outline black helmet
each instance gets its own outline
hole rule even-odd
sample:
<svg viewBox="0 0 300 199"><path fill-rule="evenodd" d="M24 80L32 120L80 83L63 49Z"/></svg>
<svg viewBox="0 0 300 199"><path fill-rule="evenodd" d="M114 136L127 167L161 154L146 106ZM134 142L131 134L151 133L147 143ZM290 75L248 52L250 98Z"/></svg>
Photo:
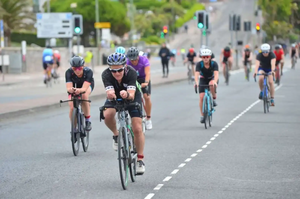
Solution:
<svg viewBox="0 0 300 199"><path fill-rule="evenodd" d="M107 63L109 66L114 65L125 65L126 61L126 56L124 54L118 53L112 53L112 54L108 56L107 61Z"/></svg>
<svg viewBox="0 0 300 199"><path fill-rule="evenodd" d="M227 46L223 49L226 51L230 51L230 47Z"/></svg>
<svg viewBox="0 0 300 199"><path fill-rule="evenodd" d="M278 43L275 47L275 50L277 50L281 49L281 47Z"/></svg>
<svg viewBox="0 0 300 199"><path fill-rule="evenodd" d="M131 60L136 60L139 55L139 51L136 47L132 47L128 49L127 54L127 58Z"/></svg>
<svg viewBox="0 0 300 199"><path fill-rule="evenodd" d="M76 56L72 57L70 61L70 65L73 67L79 67L84 66L85 62L83 58L79 56Z"/></svg>

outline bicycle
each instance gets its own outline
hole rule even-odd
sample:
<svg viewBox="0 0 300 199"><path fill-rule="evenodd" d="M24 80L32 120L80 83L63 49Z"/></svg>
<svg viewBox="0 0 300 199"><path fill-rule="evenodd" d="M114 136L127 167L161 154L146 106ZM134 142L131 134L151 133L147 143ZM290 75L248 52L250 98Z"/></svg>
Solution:
<svg viewBox="0 0 300 199"><path fill-rule="evenodd" d="M255 76L264 75L263 90L262 89L263 94L262 96L264 109L264 113L269 112L270 103L271 99L269 87L268 82L268 76L273 74L271 73L273 72L268 72L270 73L258 74ZM255 81L256 83L256 77L254 77Z"/></svg>
<svg viewBox="0 0 300 199"><path fill-rule="evenodd" d="M104 119L103 111L108 108L115 108L118 114L118 123L120 124L119 128L118 143L118 157L120 177L122 186L125 191L127 189L128 181L128 173L130 173L131 181L134 182L136 181L136 175L138 175L136 171L137 159L137 153L136 148L134 144L134 134L131 127L130 121L128 115L129 115L127 109L133 107L141 112L141 107L139 103L135 102L130 103L122 99L118 99L113 101L116 105L106 105L99 108L100 112L100 120Z"/></svg>
<svg viewBox="0 0 300 199"><path fill-rule="evenodd" d="M84 92L78 95L72 94L71 95L71 100L66 100L64 101L60 100L60 104L63 103L73 101L73 109L71 123L71 136L72 148L74 156L77 156L79 151L80 145L80 138L81 140L84 153L85 152L87 152L89 144L89 131L85 131L85 118L81 109L81 102L91 102L91 100L83 100L82 98L82 94L86 93Z"/></svg>
<svg viewBox="0 0 300 199"><path fill-rule="evenodd" d="M48 65L47 71L46 86L47 87L52 87L51 78L52 77L51 72L51 65Z"/></svg>
<svg viewBox="0 0 300 199"><path fill-rule="evenodd" d="M279 66L280 62L276 64L275 71L275 75L276 79L275 84L276 82L279 87L280 83L280 78L281 78Z"/></svg>
<svg viewBox="0 0 300 199"><path fill-rule="evenodd" d="M204 118L204 124L206 130L207 128L207 122L210 128L212 125L212 116L215 111L215 109L213 107L213 102L212 95L209 88L209 85L200 85L197 87L195 87L195 91L197 94L198 89L202 86L206 87L205 90L205 94L203 100L202 110ZM216 87L214 86L215 91L216 91Z"/></svg>
<svg viewBox="0 0 300 199"><path fill-rule="evenodd" d="M246 79L249 81L250 67L250 61L247 60L246 65L247 69L246 70Z"/></svg>
<svg viewBox="0 0 300 199"><path fill-rule="evenodd" d="M295 69L295 65L297 60L296 61L296 56L293 56L292 61L292 67L290 68Z"/></svg>
<svg viewBox="0 0 300 199"><path fill-rule="evenodd" d="M228 59L225 63L225 80L227 86L229 83L229 72Z"/></svg>
<svg viewBox="0 0 300 199"><path fill-rule="evenodd" d="M193 72L192 74L191 62L188 61L187 67L188 71L187 74L188 78L188 82L189 84L193 83L194 80L193 80L192 76Z"/></svg>

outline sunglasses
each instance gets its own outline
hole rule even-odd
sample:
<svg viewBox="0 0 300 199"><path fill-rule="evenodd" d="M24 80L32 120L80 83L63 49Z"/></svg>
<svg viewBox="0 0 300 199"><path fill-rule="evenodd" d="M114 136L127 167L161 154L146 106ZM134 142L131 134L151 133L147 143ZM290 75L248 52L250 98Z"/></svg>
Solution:
<svg viewBox="0 0 300 199"><path fill-rule="evenodd" d="M210 56L201 56L201 58L205 59L206 58L210 58Z"/></svg>
<svg viewBox="0 0 300 199"><path fill-rule="evenodd" d="M79 71L83 70L83 67L73 67L71 68L75 71Z"/></svg>
<svg viewBox="0 0 300 199"><path fill-rule="evenodd" d="M269 53L269 51L262 51L263 54L265 54Z"/></svg>
<svg viewBox="0 0 300 199"><path fill-rule="evenodd" d="M116 72L120 73L124 71L124 67L117 69L111 69L109 70L113 73L118 73Z"/></svg>

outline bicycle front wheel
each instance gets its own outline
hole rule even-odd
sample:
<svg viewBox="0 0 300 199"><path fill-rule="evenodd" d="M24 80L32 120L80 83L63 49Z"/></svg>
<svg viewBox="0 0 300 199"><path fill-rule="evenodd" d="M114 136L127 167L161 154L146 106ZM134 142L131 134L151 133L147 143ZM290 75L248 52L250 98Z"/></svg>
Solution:
<svg viewBox="0 0 300 199"><path fill-rule="evenodd" d="M128 161L129 154L128 141L126 138L127 137L126 133L126 128L122 127L119 129L118 144L118 155L119 167L121 183L124 190L126 190L128 183L128 176L129 172Z"/></svg>
<svg viewBox="0 0 300 199"><path fill-rule="evenodd" d="M134 142L134 135L132 131L132 129L131 127L128 138L129 140L129 169L130 173L131 181L134 182L136 181L136 172L137 158L137 154Z"/></svg>
<svg viewBox="0 0 300 199"><path fill-rule="evenodd" d="M226 65L225 70L226 68L226 74L225 72L226 76L225 74L226 78L225 76L226 80L226 83L228 86L229 82L229 72L228 63L226 63Z"/></svg>
<svg viewBox="0 0 300 199"><path fill-rule="evenodd" d="M203 102L204 104L203 109L204 123L205 129L207 129L207 126L208 114L207 99L208 98L204 97Z"/></svg>
<svg viewBox="0 0 300 199"><path fill-rule="evenodd" d="M71 132L71 136L72 148L74 156L77 156L79 151L80 143L80 133L78 133L79 125L80 120L79 122L78 120L77 113L78 109L74 108L73 110L72 117Z"/></svg>
<svg viewBox="0 0 300 199"><path fill-rule="evenodd" d="M85 128L85 119L83 114L81 114L81 138L83 150L85 152L87 152L89 145L89 131L86 131Z"/></svg>

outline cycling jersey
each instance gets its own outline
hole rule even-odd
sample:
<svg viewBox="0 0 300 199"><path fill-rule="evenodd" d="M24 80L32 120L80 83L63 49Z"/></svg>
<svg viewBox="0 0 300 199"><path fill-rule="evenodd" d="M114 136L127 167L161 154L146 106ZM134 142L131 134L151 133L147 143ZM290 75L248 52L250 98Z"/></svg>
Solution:
<svg viewBox="0 0 300 199"><path fill-rule="evenodd" d="M195 52L194 51L191 55L190 51L189 53L187 53L186 57L189 59L187 60L193 63L194 59L194 57L196 57L197 56Z"/></svg>
<svg viewBox="0 0 300 199"><path fill-rule="evenodd" d="M138 88L136 90L137 74L134 68L130 66L125 66L124 73L124 75L122 79L120 85L118 82L113 76L109 68L103 71L102 76L102 80L106 91L114 89L116 94L117 98L121 98L120 93L121 90L135 90L135 99L139 97L141 101L141 93Z"/></svg>
<svg viewBox="0 0 300 199"><path fill-rule="evenodd" d="M72 68L70 68L66 71L65 75L66 83L72 82L74 88L82 88L83 84L86 80L88 83L89 81L92 91L94 87L94 83L93 72L90 68L85 67L84 69L83 67L83 73L82 77L78 77L75 73Z"/></svg>
<svg viewBox="0 0 300 199"><path fill-rule="evenodd" d="M294 55L295 57L296 52L296 48L292 48L291 53L292 58Z"/></svg>
<svg viewBox="0 0 300 199"><path fill-rule="evenodd" d="M276 61L280 61L282 59L282 55L284 55L284 53L282 49L278 50L280 51L274 50L274 53L276 57Z"/></svg>
<svg viewBox="0 0 300 199"><path fill-rule="evenodd" d="M231 51L225 51L224 49L223 54L223 56L226 57L230 57L231 55Z"/></svg>
<svg viewBox="0 0 300 199"><path fill-rule="evenodd" d="M260 64L259 69L261 69L265 71L265 72L269 71L270 73L271 67L271 60L276 58L275 54L273 52L269 52L268 56L266 57L261 53L258 54L256 58L259 62L260 60Z"/></svg>
<svg viewBox="0 0 300 199"><path fill-rule="evenodd" d="M138 80L139 79L145 79L145 68L150 66L150 64L148 58L144 56L139 56L139 60L137 64L138 65L133 65L129 59L127 59L127 65L132 66L136 71Z"/></svg>
<svg viewBox="0 0 300 199"><path fill-rule="evenodd" d="M196 71L200 72L200 78L211 79L214 77L214 71L218 71L218 65L215 61L211 61L210 63L210 67L208 68L209 69L205 68L204 63L205 62L201 61L197 63L196 67Z"/></svg>
<svg viewBox="0 0 300 199"><path fill-rule="evenodd" d="M52 49L46 48L46 50L45 48L43 52L42 59L43 63L49 64L53 64L53 61L54 57Z"/></svg>

